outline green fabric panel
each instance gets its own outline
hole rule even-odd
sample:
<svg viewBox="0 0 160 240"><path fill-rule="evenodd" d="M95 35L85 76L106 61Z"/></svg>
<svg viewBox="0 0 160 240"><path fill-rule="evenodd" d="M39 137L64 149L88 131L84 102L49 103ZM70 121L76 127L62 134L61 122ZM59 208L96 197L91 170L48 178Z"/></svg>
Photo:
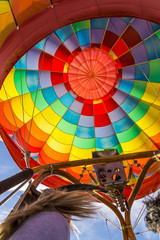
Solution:
<svg viewBox="0 0 160 240"><path fill-rule="evenodd" d="M17 90L20 95L25 94L30 92L27 86L26 81L26 70L15 70L14 76L14 80L15 84Z"/></svg>
<svg viewBox="0 0 160 240"><path fill-rule="evenodd" d="M89 139L80 138L76 136L75 137L73 143L74 146L79 148L86 149L91 149L95 147L95 138Z"/></svg>
<svg viewBox="0 0 160 240"><path fill-rule="evenodd" d="M150 106L142 102L139 102L134 110L128 114L131 119L135 122L136 122L142 118L146 113L148 110Z"/></svg>
<svg viewBox="0 0 160 240"><path fill-rule="evenodd" d="M49 106L45 100L44 98L41 90L37 90L39 91L32 92L31 95L33 101L36 107L41 111L42 111Z"/></svg>
<svg viewBox="0 0 160 240"><path fill-rule="evenodd" d="M84 21L82 21L77 23L73 23L72 25L75 32L77 32L84 29L89 29L90 27L90 21L88 20Z"/></svg>
<svg viewBox="0 0 160 240"><path fill-rule="evenodd" d="M160 79L159 81L160 71L160 63L157 59L156 61L150 61L149 64L150 70L149 81L157 83L159 83Z"/></svg>
<svg viewBox="0 0 160 240"><path fill-rule="evenodd" d="M56 100L52 105L51 103L51 107L55 113L56 113L60 116L63 117L63 116L67 110L68 108L63 105L60 100Z"/></svg>
<svg viewBox="0 0 160 240"><path fill-rule="evenodd" d="M147 83L142 81L135 81L131 92L130 95L131 95L139 99L141 99L145 91Z"/></svg>
<svg viewBox="0 0 160 240"><path fill-rule="evenodd" d="M127 130L121 133L117 134L117 135L119 142L123 143L126 142L127 142L133 139L140 134L141 130L135 123L134 125Z"/></svg>
<svg viewBox="0 0 160 240"><path fill-rule="evenodd" d="M57 128L64 132L71 135L75 135L77 127L77 125L72 124L68 122L63 119L60 119L62 120L58 123L57 127L59 127Z"/></svg>
<svg viewBox="0 0 160 240"><path fill-rule="evenodd" d="M156 34L159 39L160 39L160 29Z"/></svg>

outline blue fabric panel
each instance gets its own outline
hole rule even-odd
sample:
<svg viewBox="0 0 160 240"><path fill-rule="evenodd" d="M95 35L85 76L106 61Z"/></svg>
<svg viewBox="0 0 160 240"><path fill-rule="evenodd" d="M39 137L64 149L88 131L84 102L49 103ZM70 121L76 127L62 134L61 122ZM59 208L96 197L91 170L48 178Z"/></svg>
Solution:
<svg viewBox="0 0 160 240"><path fill-rule="evenodd" d="M54 32L59 38L63 43L68 37L69 37L73 34L74 34L73 30L71 26L72 25L68 25L66 26L65 26L59 29Z"/></svg>
<svg viewBox="0 0 160 240"><path fill-rule="evenodd" d="M104 148L109 148L115 146L119 143L117 138L116 135L111 136L106 138L96 138L96 147L99 148L106 149Z"/></svg>
<svg viewBox="0 0 160 240"><path fill-rule="evenodd" d="M125 117L118 121L114 123L113 122L113 126L114 128L116 133L120 133L130 128L134 123L128 116L125 116Z"/></svg>
<svg viewBox="0 0 160 240"><path fill-rule="evenodd" d="M156 36L158 35L153 35L152 37L143 42L146 48L148 56L148 61L153 60L159 58L160 58L160 41L158 37Z"/></svg>
<svg viewBox="0 0 160 240"><path fill-rule="evenodd" d="M86 138L86 139L90 138L94 138L95 136L95 134L94 127L86 127L78 126L76 133L76 137L77 136L81 138Z"/></svg>
<svg viewBox="0 0 160 240"><path fill-rule="evenodd" d="M38 90L40 88L39 81L39 72L37 71L27 71L26 74L26 81L28 88L30 92Z"/></svg>
<svg viewBox="0 0 160 240"><path fill-rule="evenodd" d="M65 94L62 98L61 96L60 100L68 109L69 107L72 103L74 100L74 98L69 94L71 93L69 93Z"/></svg>
<svg viewBox="0 0 160 240"><path fill-rule="evenodd" d="M147 77L148 79L149 77L149 64L147 63L143 63L145 64L135 65L135 80L148 81Z"/></svg>
<svg viewBox="0 0 160 240"><path fill-rule="evenodd" d="M76 113L69 109L68 109L64 116L63 115L63 119L71 123L76 125L76 123L77 125L79 120L80 114Z"/></svg>
<svg viewBox="0 0 160 240"><path fill-rule="evenodd" d="M80 46L87 45L85 44L90 44L90 30L88 29L84 29L86 30L82 30L76 33Z"/></svg>
<svg viewBox="0 0 160 240"><path fill-rule="evenodd" d="M131 112L137 105L139 102L139 100L131 96L128 96L125 100L121 105L121 106L123 109L127 114Z"/></svg>
<svg viewBox="0 0 160 240"><path fill-rule="evenodd" d="M119 89L129 94L131 91L133 87L134 83L134 81L130 80L121 80L121 82L119 86Z"/></svg>
<svg viewBox="0 0 160 240"><path fill-rule="evenodd" d="M53 88L54 87L49 87L51 88L43 89L42 88L42 93L46 101L49 105L51 104L58 99L58 98Z"/></svg>
<svg viewBox="0 0 160 240"><path fill-rule="evenodd" d="M105 29L107 24L108 18L100 18L98 19L91 19L90 22L91 29Z"/></svg>

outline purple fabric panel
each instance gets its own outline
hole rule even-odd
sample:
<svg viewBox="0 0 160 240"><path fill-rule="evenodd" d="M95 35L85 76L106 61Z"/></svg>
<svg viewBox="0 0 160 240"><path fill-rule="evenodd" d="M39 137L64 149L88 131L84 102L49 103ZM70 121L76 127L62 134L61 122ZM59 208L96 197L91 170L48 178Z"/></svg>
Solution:
<svg viewBox="0 0 160 240"><path fill-rule="evenodd" d="M54 35L52 34L48 39L46 42L46 44L44 50L46 52L53 56L54 56L57 50L61 44L60 40Z"/></svg>
<svg viewBox="0 0 160 240"><path fill-rule="evenodd" d="M154 32L152 27L150 23L148 21L140 19L133 19L135 20L131 23L130 27L131 25L139 34L142 40L143 40L149 36Z"/></svg>
<svg viewBox="0 0 160 240"><path fill-rule="evenodd" d="M43 73L43 71L39 73L39 79L41 88L44 89L52 86L51 77L51 73L47 71L44 71Z"/></svg>
<svg viewBox="0 0 160 240"><path fill-rule="evenodd" d="M101 44L101 43L103 39L104 34L104 30L100 29L91 29L91 43L97 43Z"/></svg>
<svg viewBox="0 0 160 240"><path fill-rule="evenodd" d="M27 69L30 70L38 70L39 68L38 63L39 65L39 59L42 52L41 50L34 48L32 48L29 52L28 50L27 57Z"/></svg>
<svg viewBox="0 0 160 240"><path fill-rule="evenodd" d="M64 44L69 51L72 52L79 47L80 47L78 43L77 39L75 35L72 35L64 41Z"/></svg>
<svg viewBox="0 0 160 240"><path fill-rule="evenodd" d="M146 62L148 59L147 52L145 46L144 47L143 43L140 44L135 47L130 51L133 57L134 57L135 63L137 63Z"/></svg>
<svg viewBox="0 0 160 240"><path fill-rule="evenodd" d="M122 79L135 79L135 67L133 66L128 66L130 67L122 68Z"/></svg>
<svg viewBox="0 0 160 240"><path fill-rule="evenodd" d="M128 25L128 24L119 18L115 18L117 17L114 18L110 18L109 23L107 29L109 31L110 31L114 33L118 36L120 36L124 31Z"/></svg>
<svg viewBox="0 0 160 240"><path fill-rule="evenodd" d="M15 233L11 236L9 240L70 240L70 230L69 225L66 219L60 214L56 212L49 212L45 211L47 212L41 212L31 216L25 221Z"/></svg>

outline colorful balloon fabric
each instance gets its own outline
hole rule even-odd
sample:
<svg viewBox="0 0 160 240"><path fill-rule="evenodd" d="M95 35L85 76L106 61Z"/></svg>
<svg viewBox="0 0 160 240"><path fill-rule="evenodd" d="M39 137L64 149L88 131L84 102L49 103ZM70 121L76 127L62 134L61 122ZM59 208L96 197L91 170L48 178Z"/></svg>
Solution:
<svg viewBox="0 0 160 240"><path fill-rule="evenodd" d="M12 138L21 148L31 151L31 156L41 164L45 164L91 158L92 152L112 148L117 149L119 154L154 150L160 148L160 26L154 23L140 19L112 17L87 20L62 27L51 34L38 43L25 54L16 64L7 76L0 92L0 121L5 130L10 134ZM82 172L82 168L77 167L66 170L78 179ZM91 181L86 171L83 175L82 182L87 183ZM135 174L139 174L140 168L134 167ZM86 170L92 170L91 165ZM130 164L129 160L125 165Z"/></svg>

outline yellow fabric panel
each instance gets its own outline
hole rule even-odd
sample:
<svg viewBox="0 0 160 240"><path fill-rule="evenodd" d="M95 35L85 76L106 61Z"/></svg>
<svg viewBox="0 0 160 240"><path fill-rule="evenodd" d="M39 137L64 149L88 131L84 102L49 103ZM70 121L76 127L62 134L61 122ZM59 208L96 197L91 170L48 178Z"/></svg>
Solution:
<svg viewBox="0 0 160 240"><path fill-rule="evenodd" d="M70 161L79 160L81 158L77 157L76 157L71 154L70 153L69 160Z"/></svg>
<svg viewBox="0 0 160 240"><path fill-rule="evenodd" d="M0 98L4 100L7 100L7 98L10 99L14 97L19 96L19 94L15 86L14 79L14 77L15 69L12 69L6 78L2 87L0 91ZM7 92L7 97L6 95Z"/></svg>
<svg viewBox="0 0 160 240"><path fill-rule="evenodd" d="M140 151L139 152L150 150L153 144L151 142L146 135L142 132L138 135L138 136L130 141L123 143L121 143L121 146L124 152L124 154L132 152Z"/></svg>
<svg viewBox="0 0 160 240"><path fill-rule="evenodd" d="M20 119L22 122L27 123L31 118L25 111L23 107L22 106L21 97L15 97L17 98L13 98L11 101L12 108L14 112L18 119Z"/></svg>
<svg viewBox="0 0 160 240"><path fill-rule="evenodd" d="M65 73L69 72L68 71L69 64L67 63L65 63L63 71Z"/></svg>
<svg viewBox="0 0 160 240"><path fill-rule="evenodd" d="M80 157L78 158L83 159L92 158L92 152L95 151L95 148L89 149L81 149L74 146L72 146L71 154L76 157Z"/></svg>
<svg viewBox="0 0 160 240"><path fill-rule="evenodd" d="M159 115L156 120L151 126L146 129L145 128L145 133L150 137L157 135L160 131L160 113L159 111Z"/></svg>
<svg viewBox="0 0 160 240"><path fill-rule="evenodd" d="M5 100L9 99L9 98L8 94L6 97L6 92L3 86L2 87L0 91L0 99L1 101L5 101Z"/></svg>
<svg viewBox="0 0 160 240"><path fill-rule="evenodd" d="M57 141L50 136L48 140L47 139L47 143L49 146L50 147L58 152L63 153L69 153L71 148L71 145L63 144Z"/></svg>
<svg viewBox="0 0 160 240"><path fill-rule="evenodd" d="M13 16L11 12L10 12L0 15L0 47L4 41L9 34L10 34L12 30L16 28L16 25L14 21Z"/></svg>
<svg viewBox="0 0 160 240"><path fill-rule="evenodd" d="M8 12L11 11L8 1L0 1L0 14L3 14Z"/></svg>
<svg viewBox="0 0 160 240"><path fill-rule="evenodd" d="M149 128L151 126L156 122L159 115L159 110L156 109L152 107L150 107L145 115L138 121L136 123L140 128L144 130L145 129Z"/></svg>
<svg viewBox="0 0 160 240"><path fill-rule="evenodd" d="M68 133L63 132L57 128L53 131L53 132L51 136L56 140L62 143L67 144L65 143L69 144L72 144L74 136L72 135L66 134Z"/></svg>
<svg viewBox="0 0 160 240"><path fill-rule="evenodd" d="M110 49L109 53L113 58L115 60L118 58L116 54L111 50Z"/></svg>
<svg viewBox="0 0 160 240"><path fill-rule="evenodd" d="M103 102L102 99L98 99L100 100L95 100L94 99L93 104L98 104Z"/></svg>
<svg viewBox="0 0 160 240"><path fill-rule="evenodd" d="M33 102L32 97L31 99L31 94L29 93L27 94L23 94L25 95L18 97L21 99L21 103L23 107L24 111L26 111L26 112L31 118L37 115L40 111L38 110Z"/></svg>
<svg viewBox="0 0 160 240"><path fill-rule="evenodd" d="M146 87L145 92L142 97L141 100L144 101L148 102L149 103L153 103L157 98L157 94L160 90L160 84L158 83L153 83L147 82L147 83Z"/></svg>
<svg viewBox="0 0 160 240"><path fill-rule="evenodd" d="M43 131L48 134L52 134L50 133L54 130L55 126L54 126L47 121L43 116L42 113L39 113L38 115L34 117L34 121L39 128L43 130L41 131Z"/></svg>
<svg viewBox="0 0 160 240"><path fill-rule="evenodd" d="M61 117L53 111L53 110L50 106L48 107L44 110L42 112L43 117L47 120L45 121L48 121L48 123L53 124L51 125L56 126L59 122L61 119Z"/></svg>

